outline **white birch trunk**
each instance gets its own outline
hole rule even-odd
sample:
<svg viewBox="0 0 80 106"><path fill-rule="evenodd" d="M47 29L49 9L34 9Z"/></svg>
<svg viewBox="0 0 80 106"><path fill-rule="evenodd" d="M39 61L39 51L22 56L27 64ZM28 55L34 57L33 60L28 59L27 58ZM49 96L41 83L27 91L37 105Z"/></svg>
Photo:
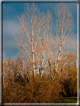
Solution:
<svg viewBox="0 0 80 106"><path fill-rule="evenodd" d="M63 25L61 25L61 35L59 48L58 53L56 65L56 72L58 72L58 64L60 61L60 55L62 47L62 41L63 29Z"/></svg>
<svg viewBox="0 0 80 106"><path fill-rule="evenodd" d="M34 42L33 39L34 35L33 28L33 24L32 27L32 57L33 69L33 77L35 77L35 64L34 53L33 42Z"/></svg>

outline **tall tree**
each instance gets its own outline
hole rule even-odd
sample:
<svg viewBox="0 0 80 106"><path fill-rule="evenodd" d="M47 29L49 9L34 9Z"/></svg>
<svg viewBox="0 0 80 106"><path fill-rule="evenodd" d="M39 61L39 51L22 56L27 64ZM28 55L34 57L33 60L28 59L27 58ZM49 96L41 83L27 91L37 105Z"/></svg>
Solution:
<svg viewBox="0 0 80 106"><path fill-rule="evenodd" d="M52 35L53 22L52 15L48 10L46 14L42 14L42 24L41 28L42 26L41 35L39 38L39 41L37 43L36 53L38 58L39 64L38 63L39 67L39 71L42 78L43 68L45 70L47 59L49 57L51 57L51 53L53 41L51 40L53 40Z"/></svg>
<svg viewBox="0 0 80 106"><path fill-rule="evenodd" d="M25 52L32 63L33 65L33 72L32 70L34 78L36 76L35 73L35 50L36 46L35 48L38 38L39 34L40 36L41 28L41 14L39 12L39 8L38 10L37 6L35 6L34 2L29 9L29 5L28 3L25 9L25 13L22 14L21 17L19 17L20 26L19 27L20 30L18 31L17 32L15 37L14 37L17 42L18 42L19 46L19 48L21 51L22 52L25 54Z"/></svg>
<svg viewBox="0 0 80 106"><path fill-rule="evenodd" d="M68 52L72 50L74 50L72 51L76 50L76 43L77 45L75 38L74 31L74 27L72 15L70 11L70 9L69 11L65 4L63 4L63 3L59 5L55 11L56 15L56 20L55 29L55 33L54 42L53 40L55 47L55 51L57 55L56 56L56 65L55 63L56 67L56 70L55 68L56 72L60 69L59 67L59 63L63 61L60 61L63 56L65 58ZM66 62L65 60L65 62L64 65Z"/></svg>

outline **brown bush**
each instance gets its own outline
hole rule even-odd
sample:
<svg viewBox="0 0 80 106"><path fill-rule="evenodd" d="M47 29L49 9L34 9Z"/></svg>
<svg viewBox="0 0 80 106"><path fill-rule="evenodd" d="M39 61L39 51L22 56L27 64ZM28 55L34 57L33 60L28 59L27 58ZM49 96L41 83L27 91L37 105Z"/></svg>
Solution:
<svg viewBox="0 0 80 106"><path fill-rule="evenodd" d="M62 76L59 81L61 83L62 87L62 91L65 95L66 93L66 96L77 96L77 69L75 67L71 67L66 71L65 75L63 72L62 75Z"/></svg>
<svg viewBox="0 0 80 106"><path fill-rule="evenodd" d="M42 77L38 74L36 74L36 78L33 78L33 75L28 71L28 67L25 71L23 69L21 72L22 67L22 63L16 60L10 60L6 59L3 64L3 95L3 103L59 103L63 101L63 96L76 96L77 94L77 71L76 67L69 67L61 72L56 73L55 75L55 79L49 79L47 73L44 73L42 76Z"/></svg>
<svg viewBox="0 0 80 106"><path fill-rule="evenodd" d="M21 103L50 103L61 102L62 98L62 96L60 94L61 90L61 86L58 82L52 81L52 82L48 80L44 79L46 80L44 80L39 77L38 77L34 79L32 79L31 78L30 83L28 83L25 85L24 86L18 83L12 83L12 82L7 85L7 87L3 89L3 102L6 103L18 103L16 102Z"/></svg>

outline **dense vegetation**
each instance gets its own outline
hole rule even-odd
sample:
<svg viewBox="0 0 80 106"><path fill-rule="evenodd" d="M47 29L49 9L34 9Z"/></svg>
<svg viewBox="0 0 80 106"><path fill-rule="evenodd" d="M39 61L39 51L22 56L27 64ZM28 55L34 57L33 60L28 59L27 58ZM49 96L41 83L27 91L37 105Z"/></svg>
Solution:
<svg viewBox="0 0 80 106"><path fill-rule="evenodd" d="M42 77L39 74L39 72L36 76L36 78L34 78L32 73L27 73L28 67L23 73L23 70L21 74L21 70L20 72L19 68L23 67L21 62L20 62L18 58L14 60L6 59L4 60L3 64L4 68L3 83L3 102L6 103L58 103L65 102L64 96L65 97L77 96L77 71L76 67L68 67L67 70L65 70L59 73L56 73L55 78L56 79L51 79L45 72Z"/></svg>

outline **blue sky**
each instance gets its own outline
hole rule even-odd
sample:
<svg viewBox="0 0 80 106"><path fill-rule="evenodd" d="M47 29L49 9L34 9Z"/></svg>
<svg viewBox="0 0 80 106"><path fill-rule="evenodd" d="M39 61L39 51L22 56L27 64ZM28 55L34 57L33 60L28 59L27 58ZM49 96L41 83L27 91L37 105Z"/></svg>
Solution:
<svg viewBox="0 0 80 106"><path fill-rule="evenodd" d="M16 30L19 24L18 17L19 16L23 13L21 12L24 12L25 3L3 3L3 50L4 54L8 57L11 56L9 57L14 58L19 51L16 45L11 42L15 42L14 37L13 39L13 34L15 30ZM46 13L48 9L50 12L51 12L54 20L54 22L56 18L55 14L54 9L58 4L59 6L59 3L36 3L34 4L39 6L37 7L41 10L39 11L42 12ZM73 20L74 18L73 23L75 24L75 28L74 32L76 35L77 38L77 3L65 3L68 8L72 12Z"/></svg>

